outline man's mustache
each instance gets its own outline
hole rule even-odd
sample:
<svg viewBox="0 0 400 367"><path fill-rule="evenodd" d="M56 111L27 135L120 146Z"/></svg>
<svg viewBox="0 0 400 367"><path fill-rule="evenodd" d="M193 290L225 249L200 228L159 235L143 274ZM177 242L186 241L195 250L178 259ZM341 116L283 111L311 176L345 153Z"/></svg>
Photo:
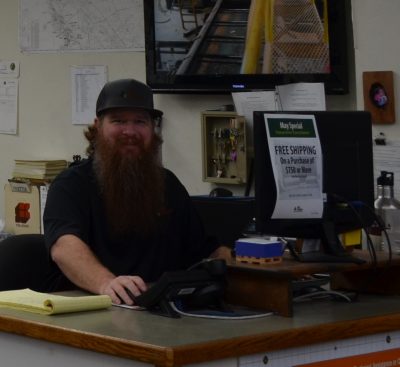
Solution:
<svg viewBox="0 0 400 367"><path fill-rule="evenodd" d="M143 140L137 137L120 137L115 141L116 146L120 146L133 145L143 149L144 147L144 145Z"/></svg>

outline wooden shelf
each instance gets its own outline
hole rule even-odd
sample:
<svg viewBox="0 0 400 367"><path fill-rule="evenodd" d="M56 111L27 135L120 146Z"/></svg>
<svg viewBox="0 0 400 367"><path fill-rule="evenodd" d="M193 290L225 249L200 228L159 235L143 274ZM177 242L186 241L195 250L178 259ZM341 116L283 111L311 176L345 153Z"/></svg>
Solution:
<svg viewBox="0 0 400 367"><path fill-rule="evenodd" d="M352 256L366 260L365 264L343 263L301 263L294 260L286 253L282 262L275 264L250 264L242 263L232 260L228 263L228 284L226 296L226 300L230 303L265 310L274 311L283 316L293 317L292 281L301 277L318 273L327 273L331 275L331 290L349 290L359 292L385 294L400 294L400 284L397 280L400 275L400 256L395 254L389 264L387 253L377 253L377 265L373 264L367 251L353 250Z"/></svg>

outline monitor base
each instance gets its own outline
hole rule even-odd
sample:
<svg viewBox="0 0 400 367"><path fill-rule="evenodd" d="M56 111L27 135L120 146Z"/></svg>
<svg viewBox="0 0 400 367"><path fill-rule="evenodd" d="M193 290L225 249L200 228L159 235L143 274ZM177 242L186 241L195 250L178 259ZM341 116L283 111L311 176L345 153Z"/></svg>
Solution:
<svg viewBox="0 0 400 367"><path fill-rule="evenodd" d="M324 252L318 251L314 251L299 253L295 248L295 243L292 241L288 241L286 245L290 252L293 258L297 261L305 263L349 263L362 264L366 263L366 260L362 259L352 256L348 253L341 249L335 254Z"/></svg>
<svg viewBox="0 0 400 367"><path fill-rule="evenodd" d="M316 252L311 252L307 253L297 253L297 260L301 262L310 263L315 263L319 262L326 263L347 263L364 264L366 261L362 259L354 257L348 254L339 255L335 255L326 253Z"/></svg>

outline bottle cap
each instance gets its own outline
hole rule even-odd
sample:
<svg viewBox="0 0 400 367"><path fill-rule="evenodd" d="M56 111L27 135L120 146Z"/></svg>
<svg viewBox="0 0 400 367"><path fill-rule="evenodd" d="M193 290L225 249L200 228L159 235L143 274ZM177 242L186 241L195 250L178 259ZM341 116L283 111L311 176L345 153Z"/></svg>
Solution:
<svg viewBox="0 0 400 367"><path fill-rule="evenodd" d="M381 175L379 176L377 180L377 184L383 186L393 186L394 184L394 173L392 172L385 171L381 171Z"/></svg>

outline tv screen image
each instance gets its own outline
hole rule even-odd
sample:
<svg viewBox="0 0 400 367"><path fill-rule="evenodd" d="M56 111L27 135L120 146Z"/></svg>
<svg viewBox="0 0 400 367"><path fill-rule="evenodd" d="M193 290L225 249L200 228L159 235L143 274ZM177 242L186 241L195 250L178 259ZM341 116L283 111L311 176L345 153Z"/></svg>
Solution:
<svg viewBox="0 0 400 367"><path fill-rule="evenodd" d="M324 82L327 93L344 93L348 91L347 82L347 58L346 9L344 0L199 0L195 1L181 0L149 0L144 2L146 54L146 70L147 82L155 92L204 92L223 93L235 91L262 90L274 89L275 85L297 82Z"/></svg>
<svg viewBox="0 0 400 367"><path fill-rule="evenodd" d="M337 235L344 232L370 226L375 218L373 213L374 201L374 187L371 116L368 112L360 111L313 111L289 112L289 114L299 114L314 115L321 144L323 172L322 188L325 196L323 219L272 219L272 214L274 210L277 196L277 191L269 152L264 115L268 112L256 111L254 115L254 166L255 188L255 214L257 231L267 235L308 239L313 238L322 239L325 253L326 261L332 261L336 258L345 256L344 249L338 241ZM310 258L310 261L318 260Z"/></svg>

